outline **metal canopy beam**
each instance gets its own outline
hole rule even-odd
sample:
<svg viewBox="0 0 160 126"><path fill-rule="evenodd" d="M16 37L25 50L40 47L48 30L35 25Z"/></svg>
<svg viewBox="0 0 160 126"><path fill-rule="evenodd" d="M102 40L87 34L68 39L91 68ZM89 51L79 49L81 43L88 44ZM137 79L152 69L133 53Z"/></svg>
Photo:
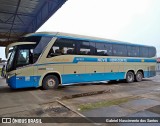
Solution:
<svg viewBox="0 0 160 126"><path fill-rule="evenodd" d="M37 13L36 17L33 19L27 32L35 32L45 21L49 19L50 15L51 17L54 11L55 12L63 5L64 1L65 0L48 0L48 1L46 0L46 1L43 5L39 11L39 13Z"/></svg>
<svg viewBox="0 0 160 126"><path fill-rule="evenodd" d="M13 25L15 21L16 15L18 11L21 0L18 0L17 7L16 6L16 11L15 11L13 20L9 33L8 41L9 41L11 33L13 26Z"/></svg>
<svg viewBox="0 0 160 126"><path fill-rule="evenodd" d="M33 14L21 13L17 13L16 15L24 16L35 17L35 15ZM0 12L0 13L9 14L15 14L13 12L1 11Z"/></svg>
<svg viewBox="0 0 160 126"><path fill-rule="evenodd" d="M1 0L0 3L0 46L5 46L12 42L16 40L23 35L29 33L34 32L41 26L66 2L66 0L11 0L7 1L5 0Z"/></svg>

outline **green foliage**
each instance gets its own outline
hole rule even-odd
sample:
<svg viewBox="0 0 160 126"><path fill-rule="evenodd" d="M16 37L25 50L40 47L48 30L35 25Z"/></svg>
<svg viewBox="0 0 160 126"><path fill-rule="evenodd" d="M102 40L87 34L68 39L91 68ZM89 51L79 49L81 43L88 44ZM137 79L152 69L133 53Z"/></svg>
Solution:
<svg viewBox="0 0 160 126"><path fill-rule="evenodd" d="M131 97L133 98L127 97L123 98L122 98L109 101L102 101L93 103L83 104L82 104L78 106L80 110L81 111L85 111L97 108L106 107L114 105L119 105L119 104L127 102L132 99L132 100L136 98Z"/></svg>

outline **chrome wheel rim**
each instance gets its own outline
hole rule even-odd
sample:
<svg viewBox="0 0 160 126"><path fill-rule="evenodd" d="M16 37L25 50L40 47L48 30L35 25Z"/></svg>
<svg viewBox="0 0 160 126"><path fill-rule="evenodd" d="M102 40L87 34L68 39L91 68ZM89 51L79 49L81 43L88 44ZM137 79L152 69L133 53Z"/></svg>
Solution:
<svg viewBox="0 0 160 126"><path fill-rule="evenodd" d="M129 82L133 81L133 75L131 74L128 75L128 80Z"/></svg>
<svg viewBox="0 0 160 126"><path fill-rule="evenodd" d="M138 81L142 80L142 76L139 72L139 74L137 74L137 80L140 80Z"/></svg>
<svg viewBox="0 0 160 126"><path fill-rule="evenodd" d="M54 87L56 83L54 79L50 79L47 81L47 85L50 87Z"/></svg>

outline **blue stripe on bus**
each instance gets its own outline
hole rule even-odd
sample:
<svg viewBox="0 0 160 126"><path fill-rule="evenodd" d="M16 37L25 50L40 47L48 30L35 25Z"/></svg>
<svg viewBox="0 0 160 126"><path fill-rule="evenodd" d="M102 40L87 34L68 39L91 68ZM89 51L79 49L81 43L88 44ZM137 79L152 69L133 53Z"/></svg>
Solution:
<svg viewBox="0 0 160 126"><path fill-rule="evenodd" d="M125 74L127 73L123 72L109 72L107 73L94 73L78 74L64 74L60 77L62 77L62 85L70 85L76 83L95 82L104 81L117 80L121 80L125 79ZM144 78L152 77L156 75L156 72L154 71L144 71Z"/></svg>
<svg viewBox="0 0 160 126"><path fill-rule="evenodd" d="M73 62L53 62L41 64L35 64L35 66L47 65L52 64L72 64L80 62L138 62L145 63L143 62L147 63L151 63L150 62L156 63L156 59L136 59L122 58L99 58L85 57L75 57L73 60Z"/></svg>
<svg viewBox="0 0 160 126"><path fill-rule="evenodd" d="M125 72L109 72L107 73L90 73L74 74L63 74L61 75L62 79L62 85L69 85L77 83L94 82L104 81L115 80L120 80L125 79ZM15 77L17 76L12 76L11 78L7 79L7 82L10 87L14 89L23 88L35 87L39 87L39 81L41 77L42 76L30 76L30 80L27 80L26 82L26 76L21 76ZM152 77L156 75L156 72L154 71L144 71L144 76L145 78L150 77ZM17 79L20 77L22 79Z"/></svg>
<svg viewBox="0 0 160 126"><path fill-rule="evenodd" d="M156 59L136 59L122 58L99 58L85 57L75 57L73 61L73 63L84 62L156 62Z"/></svg>
<svg viewBox="0 0 160 126"><path fill-rule="evenodd" d="M40 36L45 37L55 37L57 35L49 34L44 34L38 33L40 34L32 34L29 36L39 36L42 37Z"/></svg>
<svg viewBox="0 0 160 126"><path fill-rule="evenodd" d="M62 75L62 85L68 85L70 83L76 83L89 82L100 81L115 80L120 79L124 79L125 73L126 72L112 72L114 73L108 72L110 73L96 73L80 74L66 74Z"/></svg>

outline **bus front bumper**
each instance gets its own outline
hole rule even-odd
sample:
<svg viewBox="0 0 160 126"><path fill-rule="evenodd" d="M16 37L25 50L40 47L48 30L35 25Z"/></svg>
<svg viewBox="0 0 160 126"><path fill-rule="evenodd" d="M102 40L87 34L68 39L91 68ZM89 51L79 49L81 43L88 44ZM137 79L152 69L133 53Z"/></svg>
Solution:
<svg viewBox="0 0 160 126"><path fill-rule="evenodd" d="M13 89L24 88L28 88L35 87L35 88L39 87L39 84L40 76L35 76L27 77L23 76L17 77L15 74L14 76L10 76L12 77L7 76L6 81L9 87Z"/></svg>
<svg viewBox="0 0 160 126"><path fill-rule="evenodd" d="M6 82L10 88L15 89L16 89L16 76L15 75L11 77L7 75L6 80Z"/></svg>

